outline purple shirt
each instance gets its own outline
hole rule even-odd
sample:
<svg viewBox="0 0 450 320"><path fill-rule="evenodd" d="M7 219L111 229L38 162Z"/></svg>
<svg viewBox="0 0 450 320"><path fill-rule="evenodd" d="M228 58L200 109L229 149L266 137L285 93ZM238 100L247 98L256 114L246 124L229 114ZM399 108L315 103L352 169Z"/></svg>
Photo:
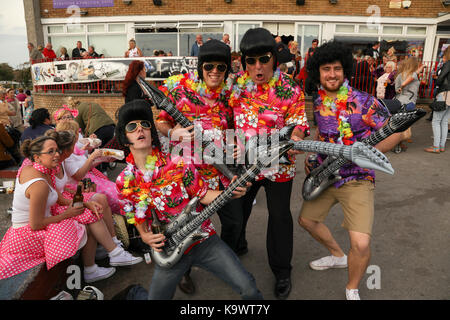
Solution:
<svg viewBox="0 0 450 320"><path fill-rule="evenodd" d="M385 122L390 116L388 109L383 106L373 96L350 87L348 94L347 105L347 110L341 113L349 119L353 136L350 140L354 143L356 141L360 141L370 136L372 132L376 131L383 126ZM314 101L313 111L317 122L319 133L319 140L332 143L336 143L339 137L338 124L335 113L329 108L320 103L320 97ZM351 180L366 180L375 182L375 174L374 170L364 169L352 163L349 163L341 168L339 172L342 179L335 183L336 189ZM319 155L318 159L320 164L326 156Z"/></svg>

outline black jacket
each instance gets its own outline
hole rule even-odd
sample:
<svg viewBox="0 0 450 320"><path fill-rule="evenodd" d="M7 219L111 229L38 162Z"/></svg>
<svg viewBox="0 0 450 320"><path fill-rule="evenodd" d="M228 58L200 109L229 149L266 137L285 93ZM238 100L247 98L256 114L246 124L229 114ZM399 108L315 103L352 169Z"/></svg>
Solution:
<svg viewBox="0 0 450 320"><path fill-rule="evenodd" d="M439 69L438 73L439 75L436 82L437 87L436 94L437 94L444 91L450 91L450 61L448 61Z"/></svg>

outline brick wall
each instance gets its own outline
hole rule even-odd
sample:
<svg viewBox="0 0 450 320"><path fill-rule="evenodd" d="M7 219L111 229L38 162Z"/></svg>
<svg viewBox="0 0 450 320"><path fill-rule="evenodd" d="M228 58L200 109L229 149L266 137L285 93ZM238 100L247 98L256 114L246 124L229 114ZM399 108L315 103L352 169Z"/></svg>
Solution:
<svg viewBox="0 0 450 320"><path fill-rule="evenodd" d="M70 96L77 98L80 102L91 102L99 104L114 121L116 121L115 116L116 110L124 104L124 99L121 94L74 94ZM52 93L42 93L38 92L33 94L35 109L40 108L47 108L51 114L62 106L62 105L67 104L67 99L70 95L66 94ZM153 108L153 113L155 118L159 113L159 111Z"/></svg>
<svg viewBox="0 0 450 320"><path fill-rule="evenodd" d="M126 5L120 0L114 0L114 7L102 8L87 8L89 16L145 15L166 15L189 14L260 14L313 15L338 15L371 16L366 11L370 5L379 5L381 12L381 16L415 17L422 18L436 17L439 12L448 12L448 8L444 7L441 0L413 0L410 9L389 9L389 0L338 0L338 4L334 5L330 4L328 0L305 0L305 5L297 6L295 0L234 0L229 4L222 0L162 0L163 6L155 6L152 0L133 0L131 5ZM65 9L53 9L53 0L40 0L42 18L69 17ZM43 12L48 9L48 13Z"/></svg>

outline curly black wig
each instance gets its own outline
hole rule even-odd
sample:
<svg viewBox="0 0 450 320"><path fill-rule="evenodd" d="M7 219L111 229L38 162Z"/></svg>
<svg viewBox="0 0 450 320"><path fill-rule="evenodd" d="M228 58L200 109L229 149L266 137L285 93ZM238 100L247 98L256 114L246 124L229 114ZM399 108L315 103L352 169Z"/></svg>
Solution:
<svg viewBox="0 0 450 320"><path fill-rule="evenodd" d="M134 100L125 104L119 108L116 114L117 122L115 129L115 135L119 143L123 146L129 147L130 143L126 136L125 126L130 122L137 120L146 120L150 121L151 125L151 134L152 142L153 146L159 148L161 147L157 131L154 122L153 117L153 113L150 105L147 101L138 99L139 100Z"/></svg>
<svg viewBox="0 0 450 320"><path fill-rule="evenodd" d="M338 61L342 64L344 71L344 75L346 79L350 80L352 75L352 71L353 61L352 51L350 47L341 42L334 41L330 41L316 48L313 55L308 59L306 69L310 81L312 85L316 86L320 86L320 74L319 67L323 65L328 63L332 63Z"/></svg>
<svg viewBox="0 0 450 320"><path fill-rule="evenodd" d="M261 28L255 28L253 29L249 29L244 35L240 43L240 50L242 54L241 62L244 70L246 70L246 65L245 58L250 55L251 56L261 55L271 51L274 60L274 64L273 69L276 70L277 64L276 43L273 36L267 29Z"/></svg>
<svg viewBox="0 0 450 320"><path fill-rule="evenodd" d="M211 39L205 43L200 47L198 58L198 64L197 68L198 72L198 77L203 80L203 71L202 67L203 63L208 62L224 62L227 66L227 70L225 74L225 78L226 80L231 69L231 52L230 47L226 44L220 41L215 39Z"/></svg>

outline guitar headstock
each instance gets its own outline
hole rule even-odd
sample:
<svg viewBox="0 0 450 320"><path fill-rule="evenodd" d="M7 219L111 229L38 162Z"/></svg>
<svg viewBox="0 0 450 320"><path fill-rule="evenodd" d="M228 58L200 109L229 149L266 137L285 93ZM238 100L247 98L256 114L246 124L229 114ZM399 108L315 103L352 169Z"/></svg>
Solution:
<svg viewBox="0 0 450 320"><path fill-rule="evenodd" d="M388 158L384 154L374 147L360 142L356 142L351 145L351 161L360 167L369 169L378 170L390 174L394 174L394 170Z"/></svg>

